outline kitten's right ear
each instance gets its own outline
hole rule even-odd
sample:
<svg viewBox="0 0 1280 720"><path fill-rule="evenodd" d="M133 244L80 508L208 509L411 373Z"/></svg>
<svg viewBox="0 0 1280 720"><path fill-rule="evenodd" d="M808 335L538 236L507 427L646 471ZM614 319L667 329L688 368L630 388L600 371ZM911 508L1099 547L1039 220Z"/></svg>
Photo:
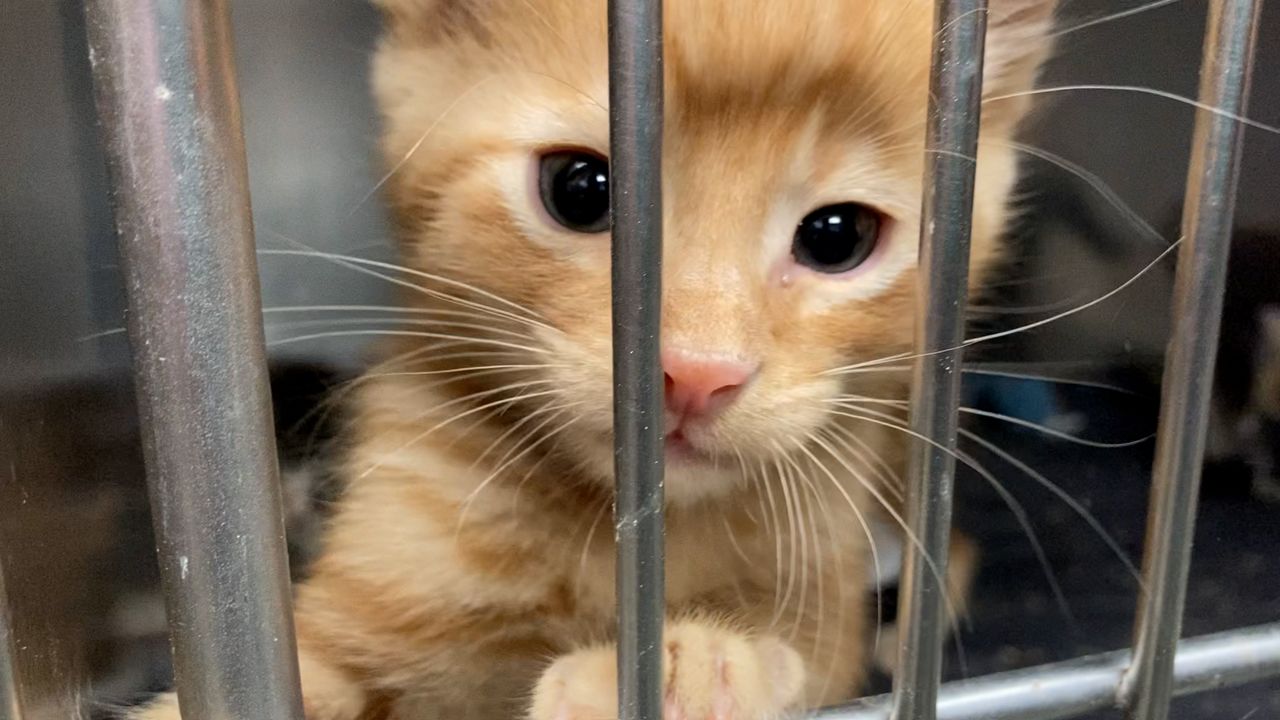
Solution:
<svg viewBox="0 0 1280 720"><path fill-rule="evenodd" d="M1047 54L1058 0L990 0L988 8L988 26L985 63L986 85L990 91L1004 93L1029 89L1036 73Z"/></svg>
<svg viewBox="0 0 1280 720"><path fill-rule="evenodd" d="M1003 101L984 107L983 123L1010 124L1018 122L1029 109L1030 103L1027 93L1034 85L1041 66L1049 54L1052 43L1052 30L1058 0L989 0L985 58L983 94L987 98L1003 97Z"/></svg>
<svg viewBox="0 0 1280 720"><path fill-rule="evenodd" d="M381 12L385 21L389 24L393 24L408 20L420 13L420 7L429 4L434 5L437 0L372 0L372 4Z"/></svg>

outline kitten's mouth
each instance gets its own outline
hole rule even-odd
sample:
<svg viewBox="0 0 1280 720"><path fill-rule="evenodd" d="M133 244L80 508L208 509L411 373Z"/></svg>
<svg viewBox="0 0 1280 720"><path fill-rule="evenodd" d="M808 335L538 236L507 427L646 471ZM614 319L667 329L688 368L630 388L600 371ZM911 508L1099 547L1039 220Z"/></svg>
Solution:
<svg viewBox="0 0 1280 720"><path fill-rule="evenodd" d="M668 461L685 462L693 462L711 464L714 460L711 454L696 447L686 436L683 429L678 429L665 435L665 445L666 457Z"/></svg>

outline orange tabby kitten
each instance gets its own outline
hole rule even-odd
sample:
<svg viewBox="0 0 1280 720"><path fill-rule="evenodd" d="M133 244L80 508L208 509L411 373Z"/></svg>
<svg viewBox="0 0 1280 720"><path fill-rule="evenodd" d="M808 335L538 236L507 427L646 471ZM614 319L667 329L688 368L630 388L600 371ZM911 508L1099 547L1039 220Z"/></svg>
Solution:
<svg viewBox="0 0 1280 720"><path fill-rule="evenodd" d="M605 0L380 0L388 26L373 69L383 117L389 193L402 247L404 302L416 312L383 364L361 382L347 441L348 492L337 508L312 576L297 589L296 614L308 720L510 718L571 720L615 717L614 548L609 526L612 474ZM925 0L676 0L666 6L665 254L662 359L667 378L667 718L755 720L852 697L870 663L865 581L872 568L866 514L899 503L903 434L837 404L853 395L902 400L907 390L903 372L830 373L837 368L910 350L933 6ZM976 277L995 258L1016 162L1007 140L1027 108L1027 100L999 98L1029 89L1047 44L1053 0L992 0L984 108L972 255ZM140 715L151 720L177 717L169 695Z"/></svg>

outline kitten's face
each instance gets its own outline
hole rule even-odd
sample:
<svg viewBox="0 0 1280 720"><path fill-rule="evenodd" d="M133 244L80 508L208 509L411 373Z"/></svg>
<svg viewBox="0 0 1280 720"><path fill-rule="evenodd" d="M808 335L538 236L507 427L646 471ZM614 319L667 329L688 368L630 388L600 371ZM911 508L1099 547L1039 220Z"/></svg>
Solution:
<svg viewBox="0 0 1280 720"><path fill-rule="evenodd" d="M662 345L665 356L747 370L732 400L710 413L668 417L667 429L680 431L668 454L668 496L677 502L724 492L739 473L800 444L832 421L830 400L843 391L902 398L905 373L823 374L832 369L905 351L911 347L933 3L922 0L682 0L666 3L665 224ZM603 480L611 478L610 238L599 216L601 161L608 155L606 20L604 0L383 0L390 29L375 66L376 89L385 117L384 148L394 172L389 187L410 265L471 284L529 309L553 329L498 320L490 338L530 349L480 344L475 349L511 351L523 364L550 364L533 375L553 391L543 433L577 417L556 447ZM973 263L977 272L992 260L1014 171L1014 157L1005 141L1025 107L1022 100L993 100L986 107L974 224ZM1051 8L1049 0L993 0L987 64L988 98L1024 90L1030 85ZM512 380L497 374L491 386Z"/></svg>

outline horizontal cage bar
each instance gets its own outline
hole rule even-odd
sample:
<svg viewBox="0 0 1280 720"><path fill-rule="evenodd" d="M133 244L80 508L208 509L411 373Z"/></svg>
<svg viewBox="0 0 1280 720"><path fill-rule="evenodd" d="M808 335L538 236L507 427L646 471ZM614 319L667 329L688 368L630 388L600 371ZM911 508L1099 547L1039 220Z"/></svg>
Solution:
<svg viewBox="0 0 1280 720"><path fill-rule="evenodd" d="M937 714L938 720L1057 720L1120 707L1119 693L1123 675L1133 659L1129 649L1073 660L944 684L938 696ZM1252 681L1280 675L1280 622L1190 639L1178 644L1171 685L1175 696L1241 685ZM886 695L863 700L848 706L823 710L814 715L815 720L887 720L890 716L891 697Z"/></svg>

